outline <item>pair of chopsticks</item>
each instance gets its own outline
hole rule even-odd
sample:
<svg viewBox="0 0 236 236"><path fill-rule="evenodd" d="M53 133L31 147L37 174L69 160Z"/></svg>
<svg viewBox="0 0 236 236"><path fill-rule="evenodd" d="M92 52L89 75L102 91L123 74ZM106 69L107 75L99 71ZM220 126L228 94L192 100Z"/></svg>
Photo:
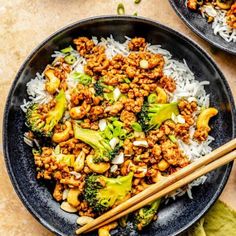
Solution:
<svg viewBox="0 0 236 236"><path fill-rule="evenodd" d="M184 186L189 183L203 175L236 159L236 143L236 139L233 140L216 149L209 154L200 158L194 162L165 178L147 188L140 193L136 195L95 219L91 222L80 228L76 230L76 234L80 234L92 231L118 219L128 214L141 208L157 199L162 197L179 188Z"/></svg>

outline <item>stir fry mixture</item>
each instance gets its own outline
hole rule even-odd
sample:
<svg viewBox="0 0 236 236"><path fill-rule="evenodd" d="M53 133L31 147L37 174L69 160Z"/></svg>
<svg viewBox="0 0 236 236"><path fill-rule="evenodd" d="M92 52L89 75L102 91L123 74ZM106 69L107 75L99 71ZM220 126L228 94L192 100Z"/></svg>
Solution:
<svg viewBox="0 0 236 236"><path fill-rule="evenodd" d="M53 181L55 185L53 193L54 199L60 203L63 210L80 215L76 223L83 225L129 198L139 193L152 184L188 165L192 160L182 147L197 146L207 142L210 129L209 120L218 113L217 109L200 105L201 93L205 93L203 85L196 81L189 88L192 95L196 92L196 97L188 97L183 91L177 96L178 82L165 71L171 71L172 65L183 65L162 54L162 48L159 53L155 53L153 47L143 38L128 39L124 45L113 40L114 47L108 46L109 42L99 42L94 38L80 37L73 40L74 45L63 49L54 55L55 59L51 64L46 66L40 81L44 83L43 91L47 98L37 102L26 103L26 122L28 130L25 135L25 141L32 146L37 173L37 178ZM134 213L133 218L138 231L155 219L160 202L159 198L158 200ZM99 229L99 235L109 235L109 231L118 226L118 221ZM125 227L127 223L127 216L119 221L120 226ZM35 83L35 92L40 86L35 79L31 84ZM28 92L32 100L33 95L28 84ZM194 78L189 69L187 69L190 77ZM179 68L180 74L185 70ZM182 79L188 78L186 74ZM196 90L197 84L200 90ZM185 84L186 90L189 85Z"/></svg>
<svg viewBox="0 0 236 236"><path fill-rule="evenodd" d="M199 11L202 15L202 16L206 18L209 23L213 23L213 29L215 34L219 34L222 37L227 41L229 42L231 41L236 42L236 1L234 0L187 0L187 7L192 10L195 11Z"/></svg>

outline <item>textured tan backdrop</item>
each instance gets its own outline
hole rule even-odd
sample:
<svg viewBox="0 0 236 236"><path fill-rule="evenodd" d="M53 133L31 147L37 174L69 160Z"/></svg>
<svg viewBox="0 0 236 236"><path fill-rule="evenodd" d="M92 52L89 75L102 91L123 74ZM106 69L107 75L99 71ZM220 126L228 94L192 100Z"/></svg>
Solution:
<svg viewBox="0 0 236 236"><path fill-rule="evenodd" d="M212 49L210 45L202 40L189 30L177 16L170 6L167 0L144 0L138 5L133 4L133 0L34 0L0 0L0 101L2 105L0 107L0 118L1 124L4 109L4 105L7 95L9 89L16 73L26 56L43 40L56 30L68 24L84 18L97 15L112 14L116 14L116 7L119 2L123 2L126 8L126 14L132 14L138 11L138 15L148 17L158 21L182 33L196 41L213 57L226 76L236 99L236 57L225 53L221 51ZM28 212L18 198L14 191L7 174L3 158L2 147L2 141L0 135L0 227L0 236L41 236L52 235L49 231L39 224ZM236 168L234 168L227 185L220 199L222 199L236 210Z"/></svg>

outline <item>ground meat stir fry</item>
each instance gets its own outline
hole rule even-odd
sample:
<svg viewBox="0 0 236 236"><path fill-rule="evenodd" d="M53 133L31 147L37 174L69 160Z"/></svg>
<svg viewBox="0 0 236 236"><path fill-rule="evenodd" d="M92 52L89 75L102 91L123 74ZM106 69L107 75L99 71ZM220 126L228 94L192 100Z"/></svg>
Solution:
<svg viewBox="0 0 236 236"><path fill-rule="evenodd" d="M37 170L37 178L54 181L55 187L52 194L56 201L62 202L62 209L77 213L81 216L95 217L102 214L90 200L92 192L87 190L89 176L99 175L105 178L119 178L132 176L130 190L120 199L116 199L112 207L142 191L150 185L159 181L161 176L166 176L189 164L190 160L179 145L180 141L188 145L191 138L196 142L201 142L207 139L210 128L202 120L209 119L217 113L217 109L209 111L205 109L203 115L197 102L182 98L177 101L173 100L177 85L175 79L164 74L165 59L163 55L149 51L145 38L134 38L129 41L126 46L129 51L127 55L116 54L111 57L107 51L106 45L85 37L80 37L73 40L76 50L69 48L63 49L64 57L60 57L47 67L51 70L48 74L46 91L52 95L53 99L48 103L30 106L27 111L26 117L28 126L31 131L26 134L30 140L37 140L37 149L33 148L34 159ZM107 181L101 180L99 184L104 187ZM78 60L82 61L78 68Z"/></svg>

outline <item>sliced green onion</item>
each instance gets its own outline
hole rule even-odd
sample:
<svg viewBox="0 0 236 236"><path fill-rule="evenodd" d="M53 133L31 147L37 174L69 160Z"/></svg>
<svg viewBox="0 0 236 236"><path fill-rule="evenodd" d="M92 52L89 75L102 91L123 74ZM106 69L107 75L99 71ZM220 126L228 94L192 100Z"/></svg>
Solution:
<svg viewBox="0 0 236 236"><path fill-rule="evenodd" d="M88 75L82 73L76 72L75 72L71 75L73 79L78 80L79 83L85 85L87 85L91 83L92 82L92 78Z"/></svg>
<svg viewBox="0 0 236 236"><path fill-rule="evenodd" d="M108 120L114 122L114 121L118 121L118 118L116 117L109 117ZM114 124L113 123L113 125L114 125Z"/></svg>
<svg viewBox="0 0 236 236"><path fill-rule="evenodd" d="M136 12L132 15L137 16L138 16L138 13Z"/></svg>
<svg viewBox="0 0 236 236"><path fill-rule="evenodd" d="M106 138L110 140L113 138L113 135L110 129L108 128L110 127L106 127L106 128L103 133L104 133L105 137Z"/></svg>
<svg viewBox="0 0 236 236"><path fill-rule="evenodd" d="M121 129L121 131L119 135L120 140L121 139L125 139L127 136L127 134L125 130L123 129Z"/></svg>
<svg viewBox="0 0 236 236"><path fill-rule="evenodd" d="M113 102L114 101L113 92L109 92L111 93L104 93L104 98L109 101Z"/></svg>
<svg viewBox="0 0 236 236"><path fill-rule="evenodd" d="M176 137L174 136L176 135L170 135L168 136L171 141L171 142L176 143L177 141Z"/></svg>
<svg viewBox="0 0 236 236"><path fill-rule="evenodd" d="M72 50L73 52L73 50L72 46L69 46L69 47L62 49L61 52L67 54L65 53L70 53Z"/></svg>
<svg viewBox="0 0 236 236"><path fill-rule="evenodd" d="M157 95L153 93L149 95L148 98L148 103L150 103L151 104L156 102L157 100Z"/></svg>
<svg viewBox="0 0 236 236"><path fill-rule="evenodd" d="M112 124L111 123L107 123L107 127L112 131L114 130L114 128Z"/></svg>
<svg viewBox="0 0 236 236"><path fill-rule="evenodd" d="M123 3L119 3L117 7L117 14L120 15L124 15L125 13L125 9Z"/></svg>
<svg viewBox="0 0 236 236"><path fill-rule="evenodd" d="M121 133L122 130L120 126L119 127L115 127L114 131L113 132L113 137L119 137Z"/></svg>
<svg viewBox="0 0 236 236"><path fill-rule="evenodd" d="M134 131L141 132L142 132L142 128L140 124L137 122L135 122L131 124L131 128L132 127Z"/></svg>
<svg viewBox="0 0 236 236"><path fill-rule="evenodd" d="M114 121L113 122L113 126L117 127L121 127L125 125L121 122L117 120L116 120Z"/></svg>
<svg viewBox="0 0 236 236"><path fill-rule="evenodd" d="M76 57L72 55L69 55L64 58L65 62L71 65L75 63L76 61Z"/></svg>
<svg viewBox="0 0 236 236"><path fill-rule="evenodd" d="M126 78L124 78L123 81L128 84L129 83L131 83L130 79Z"/></svg>
<svg viewBox="0 0 236 236"><path fill-rule="evenodd" d="M135 5L136 4L138 4L142 1L140 0L134 0Z"/></svg>
<svg viewBox="0 0 236 236"><path fill-rule="evenodd" d="M103 83L102 84L101 83L102 87L107 89L111 91L115 90L114 89L114 87L110 85L107 85Z"/></svg>

